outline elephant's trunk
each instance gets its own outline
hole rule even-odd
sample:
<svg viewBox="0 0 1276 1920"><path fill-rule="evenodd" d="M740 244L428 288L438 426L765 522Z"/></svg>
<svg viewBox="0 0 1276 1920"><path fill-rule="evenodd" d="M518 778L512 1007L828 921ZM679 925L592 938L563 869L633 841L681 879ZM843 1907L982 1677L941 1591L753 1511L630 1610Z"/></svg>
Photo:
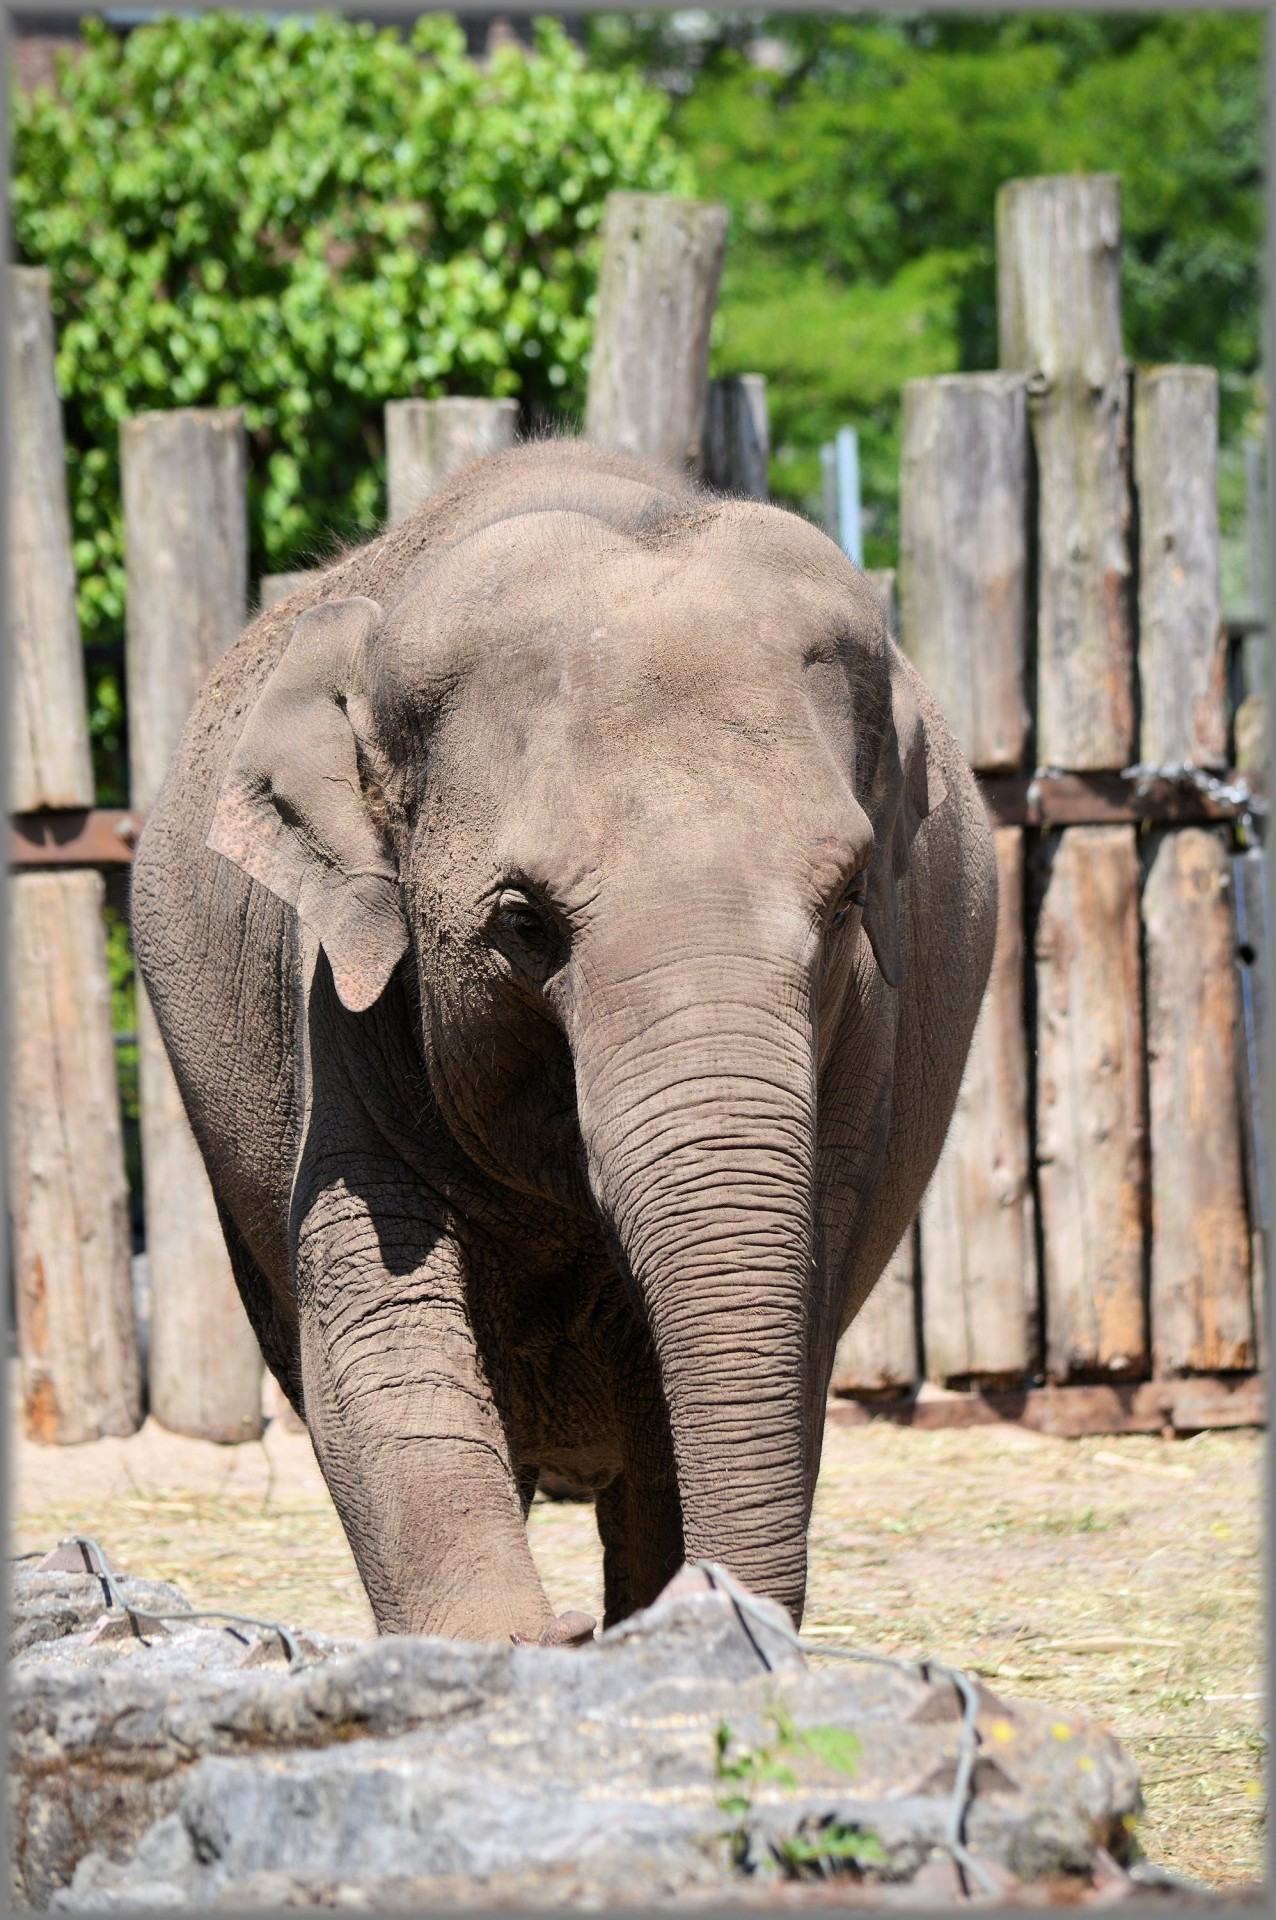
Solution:
<svg viewBox="0 0 1276 1920"><path fill-rule="evenodd" d="M814 1057L807 987L802 968L716 956L711 963L667 963L650 982L626 982L623 1005L585 1020L576 1047L578 1109L595 1196L619 1243L650 1323L669 1413L688 1559L716 1558L753 1589L781 1601L800 1620L805 1587L808 1490L805 1405L812 1268Z"/></svg>

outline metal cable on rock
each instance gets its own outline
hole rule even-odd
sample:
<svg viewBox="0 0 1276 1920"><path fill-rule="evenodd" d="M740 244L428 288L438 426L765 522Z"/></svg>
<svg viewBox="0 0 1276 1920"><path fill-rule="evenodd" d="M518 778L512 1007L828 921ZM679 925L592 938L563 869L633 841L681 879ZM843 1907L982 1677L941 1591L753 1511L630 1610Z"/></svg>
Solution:
<svg viewBox="0 0 1276 1920"><path fill-rule="evenodd" d="M203 1620L217 1620L260 1629L278 1636L287 1653L289 1670L294 1670L304 1662L302 1652L294 1631L279 1622L221 1609L210 1609L158 1612L130 1604L119 1588L120 1577L108 1573L106 1556L97 1541L91 1537L76 1534L58 1542L58 1546L79 1546L86 1554L86 1572L103 1583L108 1613L128 1615L139 1638L144 1637L139 1622L176 1623ZM17 1559L42 1557L38 1552L11 1557ZM97 1567L87 1563L88 1551L96 1556Z"/></svg>
<svg viewBox="0 0 1276 1920"><path fill-rule="evenodd" d="M978 1697L975 1684L964 1671L933 1660L913 1662L871 1651L837 1644L813 1645L786 1623L773 1618L719 1563L700 1559L691 1564L729 1597L749 1641L767 1672L775 1670L747 1623L748 1616L771 1633L777 1634L800 1652L884 1666L918 1676L927 1681L935 1674L951 1681L964 1704L956 1772L941 1844L956 1864L960 1876L970 1876L989 1894L998 1895L1003 1890L963 1842L964 1822L973 1793L973 1774L978 1755L979 1738L977 1729Z"/></svg>

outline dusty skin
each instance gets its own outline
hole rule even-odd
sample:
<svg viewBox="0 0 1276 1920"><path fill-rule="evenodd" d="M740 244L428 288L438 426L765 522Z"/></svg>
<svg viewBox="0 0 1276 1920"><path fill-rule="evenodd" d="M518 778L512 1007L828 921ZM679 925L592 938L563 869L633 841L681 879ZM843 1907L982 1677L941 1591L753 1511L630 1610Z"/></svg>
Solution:
<svg viewBox="0 0 1276 1920"><path fill-rule="evenodd" d="M928 1652L975 1669L1007 1693L1081 1708L1109 1726L1132 1754L1143 1775L1148 1811L1139 1836L1150 1858L1215 1887L1261 1878L1264 1866L1261 1476L1263 1437L1252 1432L1208 1433L1184 1442L1142 1437L1059 1441L1009 1428L925 1434L881 1422L853 1430L829 1428L812 1530L807 1631L812 1638L913 1655ZM47 1544L73 1530L94 1534L126 1570L178 1582L195 1604L222 1605L338 1633L371 1634L371 1616L307 1438L274 1419L262 1443L227 1449L169 1434L151 1422L133 1439L58 1449L14 1441L14 1551ZM590 1506L535 1501L529 1524L536 1563L555 1607L601 1613L601 1559Z"/></svg>

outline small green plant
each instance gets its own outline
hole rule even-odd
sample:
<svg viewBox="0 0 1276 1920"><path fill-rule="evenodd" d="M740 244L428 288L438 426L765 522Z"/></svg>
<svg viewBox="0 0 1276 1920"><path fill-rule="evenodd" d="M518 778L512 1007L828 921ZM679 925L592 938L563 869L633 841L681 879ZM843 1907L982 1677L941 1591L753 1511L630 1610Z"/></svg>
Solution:
<svg viewBox="0 0 1276 1920"><path fill-rule="evenodd" d="M860 1740L849 1730L825 1724L798 1730L783 1702L775 1700L764 1714L764 1725L771 1729L771 1740L757 1746L736 1745L732 1728L724 1721L717 1726L715 1773L723 1790L716 1804L732 1823L726 1834L729 1857L736 1871L753 1872L757 1864L752 1853L751 1817L755 1791L766 1782L795 1789L798 1783L790 1761L803 1751L846 1779L854 1776L860 1755ZM854 1825L829 1818L803 1821L793 1835L770 1844L771 1858L789 1878L820 1877L830 1872L861 1871L867 1866L882 1864L886 1857L878 1839Z"/></svg>
<svg viewBox="0 0 1276 1920"><path fill-rule="evenodd" d="M852 1823L842 1823L831 1817L819 1822L804 1822L795 1835L775 1844L774 1851L778 1862L790 1878L822 1878L831 1872L862 1872L865 1868L885 1865L887 1857L879 1839Z"/></svg>

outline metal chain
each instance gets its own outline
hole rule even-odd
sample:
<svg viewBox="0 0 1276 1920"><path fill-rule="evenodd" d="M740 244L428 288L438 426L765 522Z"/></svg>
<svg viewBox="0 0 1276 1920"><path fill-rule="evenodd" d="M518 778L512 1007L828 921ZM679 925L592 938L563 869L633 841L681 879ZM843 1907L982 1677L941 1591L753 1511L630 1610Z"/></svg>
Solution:
<svg viewBox="0 0 1276 1920"><path fill-rule="evenodd" d="M719 1563L700 1559L691 1564L730 1597L745 1633L766 1671L775 1670L748 1624L748 1617L768 1632L776 1634L801 1652L885 1666L929 1680L932 1674L951 1680L964 1706L956 1773L941 1844L956 1864L964 1895L970 1893L964 1877L974 1878L986 1893L998 1895L1003 1889L964 1845L964 1821L973 1795L973 1774L978 1755L979 1738L977 1728L978 1696L975 1684L964 1671L933 1660L915 1662L834 1643L815 1645L764 1610Z"/></svg>
<svg viewBox="0 0 1276 1920"><path fill-rule="evenodd" d="M1140 798L1160 783L1197 791L1222 805L1236 808L1243 813L1265 814L1267 810L1265 799L1251 791L1249 783L1243 776L1232 782L1225 781L1204 769L1187 762L1176 761L1163 763L1137 763L1122 769L1122 777L1134 780Z"/></svg>

